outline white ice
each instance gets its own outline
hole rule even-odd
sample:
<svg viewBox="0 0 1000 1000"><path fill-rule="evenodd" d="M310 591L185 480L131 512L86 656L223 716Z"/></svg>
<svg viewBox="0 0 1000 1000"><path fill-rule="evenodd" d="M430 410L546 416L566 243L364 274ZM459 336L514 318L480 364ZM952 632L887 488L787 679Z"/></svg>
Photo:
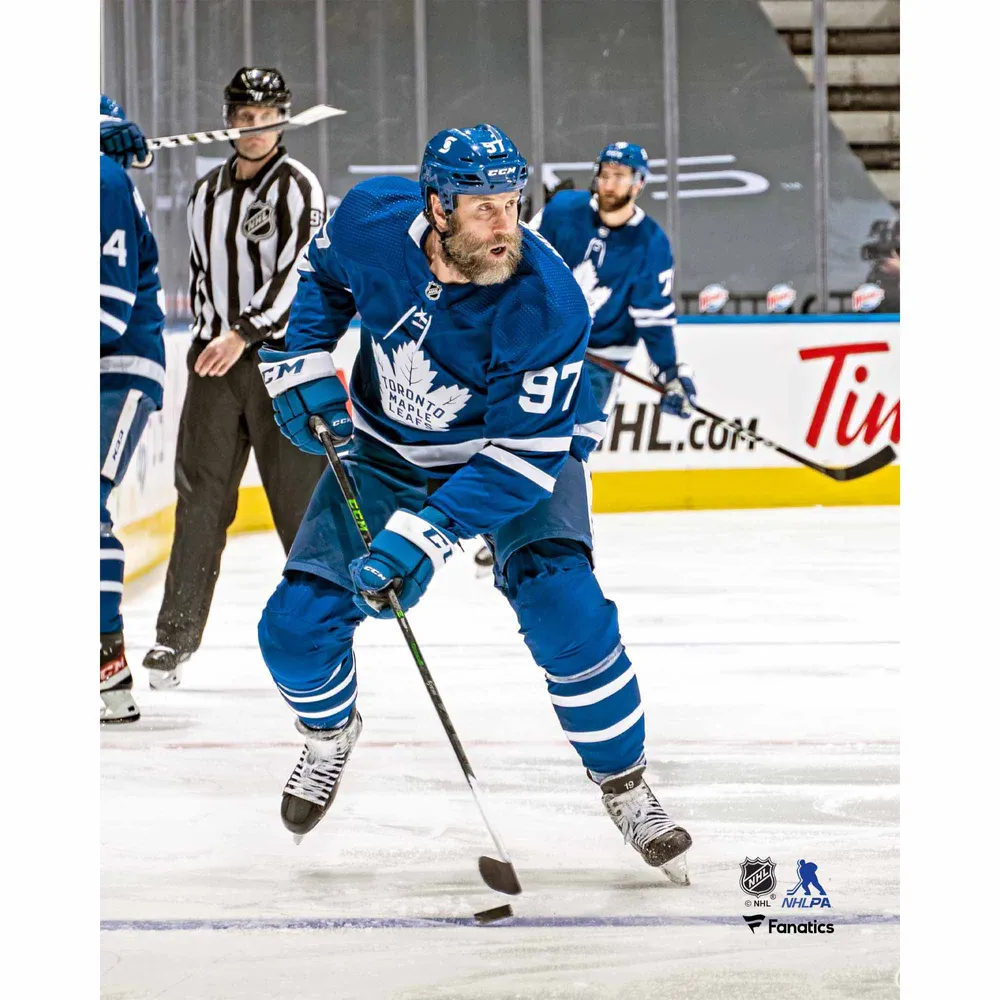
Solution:
<svg viewBox="0 0 1000 1000"><path fill-rule="evenodd" d="M395 623L368 622L357 633L363 732L330 815L296 847L277 815L281 789L302 744L257 650L255 622L282 569L281 546L270 533L233 538L226 551L206 639L174 692L149 691L140 660L153 639L163 570L125 589L126 638L143 719L102 732L102 996L109 998L360 998L754 998L878 998L898 996L898 508L814 509L605 515L596 518L597 576L619 607L623 639L638 670L646 713L649 784L693 836L690 888L671 885L623 844L557 724L542 677L521 642L513 614L488 580L475 580L471 548L440 574L410 620L486 793L525 889L512 902L518 921L486 927L471 925L471 913L506 902L479 881L475 859L494 850ZM833 908L806 912L779 909L800 857L815 862ZM759 856L777 861L778 897L768 911L751 909L739 885L740 861ZM751 932L741 916L751 913L834 922L833 935Z"/></svg>

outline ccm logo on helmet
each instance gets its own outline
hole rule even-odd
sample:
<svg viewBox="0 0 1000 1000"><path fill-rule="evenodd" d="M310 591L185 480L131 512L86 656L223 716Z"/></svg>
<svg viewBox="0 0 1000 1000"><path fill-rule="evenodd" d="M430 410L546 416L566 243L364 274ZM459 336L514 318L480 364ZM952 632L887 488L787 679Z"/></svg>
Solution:
<svg viewBox="0 0 1000 1000"><path fill-rule="evenodd" d="M486 173L488 177L501 176L508 175L517 171L517 167L512 166L512 167L488 169Z"/></svg>

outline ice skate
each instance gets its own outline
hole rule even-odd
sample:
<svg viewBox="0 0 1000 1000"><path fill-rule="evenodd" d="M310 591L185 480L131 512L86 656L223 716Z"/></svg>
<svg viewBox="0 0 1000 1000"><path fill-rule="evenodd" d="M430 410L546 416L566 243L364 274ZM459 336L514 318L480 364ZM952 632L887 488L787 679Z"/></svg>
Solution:
<svg viewBox="0 0 1000 1000"><path fill-rule="evenodd" d="M125 656L122 633L102 633L100 655L100 694L103 704L100 711L100 724L130 723L140 719L140 713L131 692L133 681Z"/></svg>
<svg viewBox="0 0 1000 1000"><path fill-rule="evenodd" d="M671 881L685 885L690 884L684 855L692 843L691 835L668 816L642 777L646 765L639 765L624 772L608 776L601 784L602 800L607 811L623 835L626 843L635 848L650 866L660 868Z"/></svg>
<svg viewBox="0 0 1000 1000"><path fill-rule="evenodd" d="M296 843L319 823L336 797L342 772L362 730L362 718L355 708L346 724L335 730L311 729L297 719L296 728L307 738L300 757L284 788L281 804L281 817L286 828L292 832Z"/></svg>
<svg viewBox="0 0 1000 1000"><path fill-rule="evenodd" d="M150 688L157 690L166 690L175 688L179 685L181 673L180 668L183 663L190 658L191 653L178 651L169 646L158 643L149 650L143 661L143 665L149 672L148 676Z"/></svg>

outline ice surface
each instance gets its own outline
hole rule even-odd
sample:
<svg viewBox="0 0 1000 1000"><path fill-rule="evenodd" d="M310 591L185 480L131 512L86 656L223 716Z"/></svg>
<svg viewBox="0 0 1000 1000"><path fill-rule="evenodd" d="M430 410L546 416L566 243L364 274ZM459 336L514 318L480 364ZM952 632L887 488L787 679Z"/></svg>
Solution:
<svg viewBox="0 0 1000 1000"><path fill-rule="evenodd" d="M437 580L410 620L517 867L525 892L512 900L515 922L475 927L472 913L507 901L481 884L475 859L494 849L394 622L367 622L358 632L359 703L366 723L332 812L297 848L278 818L279 793L302 743L256 649L256 619L280 573L282 553L274 535L237 536L227 549L206 639L175 692L150 691L140 662L153 637L163 570L126 589L126 635L143 720L102 733L102 996L109 998L557 998L878 998L898 996L898 509L890 508L817 509L605 515L596 518L598 577L620 609L623 638L639 673L647 720L648 779L666 806L692 833L691 887L673 886L624 846L560 730L539 672L521 642L513 614L488 580L474 580L473 544ZM790 936L749 931L741 916L753 912L739 886L740 861L759 856L778 862L775 918L800 857L815 862L833 907L820 911L835 933Z"/></svg>

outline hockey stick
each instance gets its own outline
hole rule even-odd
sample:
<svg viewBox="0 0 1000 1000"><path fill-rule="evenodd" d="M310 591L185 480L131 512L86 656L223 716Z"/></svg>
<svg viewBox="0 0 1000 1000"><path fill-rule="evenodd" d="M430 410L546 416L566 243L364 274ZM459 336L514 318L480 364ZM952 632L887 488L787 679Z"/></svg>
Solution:
<svg viewBox="0 0 1000 1000"><path fill-rule="evenodd" d="M313 124L331 117L347 114L345 110L321 104L312 107L281 121L260 125L211 130L146 139L146 144L150 153L160 149L211 143L235 139L246 135L281 129L293 129ZM132 165L141 169L149 165L151 157L139 163Z"/></svg>
<svg viewBox="0 0 1000 1000"><path fill-rule="evenodd" d="M395 592L390 589L388 593L389 602L436 711L461 767L486 826L502 860L484 856L479 857L479 871L485 883L493 890L511 895L520 894L521 886L509 856L494 825L489 818L476 777L424 659ZM311 416L309 422L310 428L322 445L366 549L370 551L372 538L357 500L352 484L336 450L337 440L320 416Z"/></svg>
<svg viewBox="0 0 1000 1000"><path fill-rule="evenodd" d="M702 415L721 424L737 434L743 435L746 439L769 447L786 457L819 473L840 482L852 481L875 472L893 462L897 455L891 445L887 445L876 453L854 465L846 467L836 467L824 466L791 451L693 402L691 407ZM662 395L666 394L665 389L656 383L634 374L608 360L587 351L586 357L588 361L606 370L630 379Z"/></svg>

